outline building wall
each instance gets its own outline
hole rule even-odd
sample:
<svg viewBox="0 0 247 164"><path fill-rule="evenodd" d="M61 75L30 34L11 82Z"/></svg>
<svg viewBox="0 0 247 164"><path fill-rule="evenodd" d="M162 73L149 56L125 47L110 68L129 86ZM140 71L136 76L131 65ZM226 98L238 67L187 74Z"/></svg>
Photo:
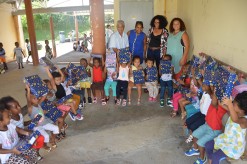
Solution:
<svg viewBox="0 0 247 164"><path fill-rule="evenodd" d="M247 72L247 48L246 44L247 32L247 22L246 20L247 12L246 8L247 4L246 0L206 0L177 0L177 16L183 19L186 25L187 29L191 42L191 49L194 54L198 54L199 52L203 52L214 57L243 71ZM171 7L170 5L169 7L167 2L167 8ZM166 0L171 1L173 0Z"/></svg>
<svg viewBox="0 0 247 164"><path fill-rule="evenodd" d="M16 27L15 18L11 15L12 8L10 4L4 3L0 4L1 25L0 28L0 42L4 43L3 44L3 48L5 49L6 53L7 61L13 60L13 56L14 42L18 41L18 37L19 37L16 29L18 29L18 27ZM16 19L17 22L19 20L17 19ZM22 45L23 47L23 44Z"/></svg>

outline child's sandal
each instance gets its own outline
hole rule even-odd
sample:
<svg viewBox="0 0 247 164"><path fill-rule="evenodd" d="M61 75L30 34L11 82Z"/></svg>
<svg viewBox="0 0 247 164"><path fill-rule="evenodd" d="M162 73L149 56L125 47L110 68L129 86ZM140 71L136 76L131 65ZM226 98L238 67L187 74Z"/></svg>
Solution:
<svg viewBox="0 0 247 164"><path fill-rule="evenodd" d="M140 105L141 104L141 100L139 99L138 98L137 105Z"/></svg>
<svg viewBox="0 0 247 164"><path fill-rule="evenodd" d="M107 97L105 100L107 104L108 102L110 98L111 97Z"/></svg>
<svg viewBox="0 0 247 164"><path fill-rule="evenodd" d="M128 105L131 105L131 99L128 99Z"/></svg>
<svg viewBox="0 0 247 164"><path fill-rule="evenodd" d="M121 99L117 99L117 101L116 105L120 105L121 103Z"/></svg>
<svg viewBox="0 0 247 164"><path fill-rule="evenodd" d="M93 103L97 103L97 99L96 96L93 100Z"/></svg>
<svg viewBox="0 0 247 164"><path fill-rule="evenodd" d="M193 141L193 136L191 134L186 140L186 141L184 142L189 143Z"/></svg>
<svg viewBox="0 0 247 164"><path fill-rule="evenodd" d="M105 99L101 99L102 103L102 105L106 105L106 103Z"/></svg>
<svg viewBox="0 0 247 164"><path fill-rule="evenodd" d="M43 148L45 149L45 151L49 152L53 149L51 147L47 146Z"/></svg>
<svg viewBox="0 0 247 164"><path fill-rule="evenodd" d="M172 119L173 118L177 116L177 112L176 111L172 111L171 114Z"/></svg>
<svg viewBox="0 0 247 164"><path fill-rule="evenodd" d="M123 99L122 106L126 106L127 103L125 99Z"/></svg>
<svg viewBox="0 0 247 164"><path fill-rule="evenodd" d="M56 143L53 143L51 144L53 149L57 148L57 147Z"/></svg>

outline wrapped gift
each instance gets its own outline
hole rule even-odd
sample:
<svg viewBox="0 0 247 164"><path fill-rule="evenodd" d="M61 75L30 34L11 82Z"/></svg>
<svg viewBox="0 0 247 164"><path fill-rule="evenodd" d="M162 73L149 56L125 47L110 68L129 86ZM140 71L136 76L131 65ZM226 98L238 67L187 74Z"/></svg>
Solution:
<svg viewBox="0 0 247 164"><path fill-rule="evenodd" d="M125 49L120 49L119 56L119 62L122 63L129 63L131 61L130 56L129 49L127 48L123 48Z"/></svg>
<svg viewBox="0 0 247 164"><path fill-rule="evenodd" d="M69 75L70 73L73 69L76 69L76 65L72 64L74 63L69 63L66 69L66 70L68 73Z"/></svg>
<svg viewBox="0 0 247 164"><path fill-rule="evenodd" d="M195 56L194 54L190 62L191 67L194 68L198 67L200 63L198 62L200 62L200 58Z"/></svg>
<svg viewBox="0 0 247 164"><path fill-rule="evenodd" d="M94 58L102 58L102 55L100 54L91 54L91 57Z"/></svg>
<svg viewBox="0 0 247 164"><path fill-rule="evenodd" d="M42 57L40 60L46 64L46 65L50 67L50 69L52 72L56 70L57 69L54 64L50 59L46 57Z"/></svg>
<svg viewBox="0 0 247 164"><path fill-rule="evenodd" d="M112 80L116 80L117 78L117 76L116 67L110 66L106 68L107 70L107 77L110 77L107 79Z"/></svg>
<svg viewBox="0 0 247 164"><path fill-rule="evenodd" d="M178 86L178 91L182 93L183 94L185 94L190 93L190 89L181 85Z"/></svg>
<svg viewBox="0 0 247 164"><path fill-rule="evenodd" d="M32 132L32 134L31 134L18 142L16 146L17 150L21 151L25 151L31 148L34 143L39 136L41 135L39 131L35 130L37 131Z"/></svg>
<svg viewBox="0 0 247 164"><path fill-rule="evenodd" d="M46 117L51 119L54 123L58 120L57 119L63 115L63 112L58 109L52 102L48 101L44 102L46 103L42 103L42 109L46 111L45 113L46 113L45 115Z"/></svg>
<svg viewBox="0 0 247 164"><path fill-rule="evenodd" d="M77 66L77 68L73 70L75 72L76 76L79 80L83 79L87 79L88 77L88 75L86 69L82 66Z"/></svg>
<svg viewBox="0 0 247 164"><path fill-rule="evenodd" d="M144 84L145 82L143 70L133 70L133 72L134 84Z"/></svg>
<svg viewBox="0 0 247 164"><path fill-rule="evenodd" d="M202 74L200 73L200 69L201 68L197 67L195 69L195 78L198 79L202 78Z"/></svg>
<svg viewBox="0 0 247 164"><path fill-rule="evenodd" d="M30 88L31 93L34 95L35 95L35 97L39 98L47 94L48 92L48 87L46 86L38 75L34 75L30 76L24 78L24 83L28 84Z"/></svg>
<svg viewBox="0 0 247 164"><path fill-rule="evenodd" d="M28 127L28 130L33 130L35 126L39 123L39 121L42 117L41 113L40 115L39 113L32 121L31 119L31 123L28 125L27 129Z"/></svg>
<svg viewBox="0 0 247 164"><path fill-rule="evenodd" d="M147 68L147 73L146 71L147 75L147 82L153 82L158 80L158 75L157 77L158 72L156 67L150 67L152 68Z"/></svg>
<svg viewBox="0 0 247 164"><path fill-rule="evenodd" d="M163 60L161 60L160 63L161 74L172 74L171 65L171 61Z"/></svg>
<svg viewBox="0 0 247 164"><path fill-rule="evenodd" d="M218 100L222 100L222 98L226 96L226 97L230 97L232 93L232 91L236 81L237 81L237 77L236 73L233 72L226 69L225 67L221 66L217 68L216 78L215 76L217 84L216 85L216 95L218 99Z"/></svg>
<svg viewBox="0 0 247 164"><path fill-rule="evenodd" d="M72 98L73 96L74 95L70 94L68 95L67 95L57 101L57 104L61 104L68 100Z"/></svg>
<svg viewBox="0 0 247 164"><path fill-rule="evenodd" d="M105 66L108 67L116 67L116 53L114 52L108 52L107 54L106 52L106 57Z"/></svg>

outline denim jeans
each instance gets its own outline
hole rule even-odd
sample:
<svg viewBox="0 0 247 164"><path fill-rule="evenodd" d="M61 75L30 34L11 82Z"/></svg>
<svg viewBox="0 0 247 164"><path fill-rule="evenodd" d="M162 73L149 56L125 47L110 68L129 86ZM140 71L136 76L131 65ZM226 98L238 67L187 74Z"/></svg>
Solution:
<svg viewBox="0 0 247 164"><path fill-rule="evenodd" d="M172 80L168 81L163 81L161 78L160 81L160 88L161 86L160 95L160 99L164 99L164 96L166 88L168 88L168 98L172 99L173 91L173 84Z"/></svg>

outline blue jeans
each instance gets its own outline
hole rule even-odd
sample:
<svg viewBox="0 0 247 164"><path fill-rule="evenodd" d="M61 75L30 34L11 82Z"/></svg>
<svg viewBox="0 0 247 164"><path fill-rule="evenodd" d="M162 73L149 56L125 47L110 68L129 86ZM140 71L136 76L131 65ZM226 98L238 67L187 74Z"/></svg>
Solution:
<svg viewBox="0 0 247 164"><path fill-rule="evenodd" d="M154 50L148 49L147 54L147 58L151 58L154 59L156 64L157 70L159 70L160 60L161 56L160 58L160 49Z"/></svg>
<svg viewBox="0 0 247 164"><path fill-rule="evenodd" d="M161 86L160 95L160 99L164 99L164 93L165 95L166 86L168 89L168 98L170 98L171 100L173 93L173 84L172 80L168 81L163 81L161 78L160 81L160 88Z"/></svg>
<svg viewBox="0 0 247 164"><path fill-rule="evenodd" d="M80 96L80 103L83 103L84 95L84 89L82 90L74 89L72 92L72 93Z"/></svg>

